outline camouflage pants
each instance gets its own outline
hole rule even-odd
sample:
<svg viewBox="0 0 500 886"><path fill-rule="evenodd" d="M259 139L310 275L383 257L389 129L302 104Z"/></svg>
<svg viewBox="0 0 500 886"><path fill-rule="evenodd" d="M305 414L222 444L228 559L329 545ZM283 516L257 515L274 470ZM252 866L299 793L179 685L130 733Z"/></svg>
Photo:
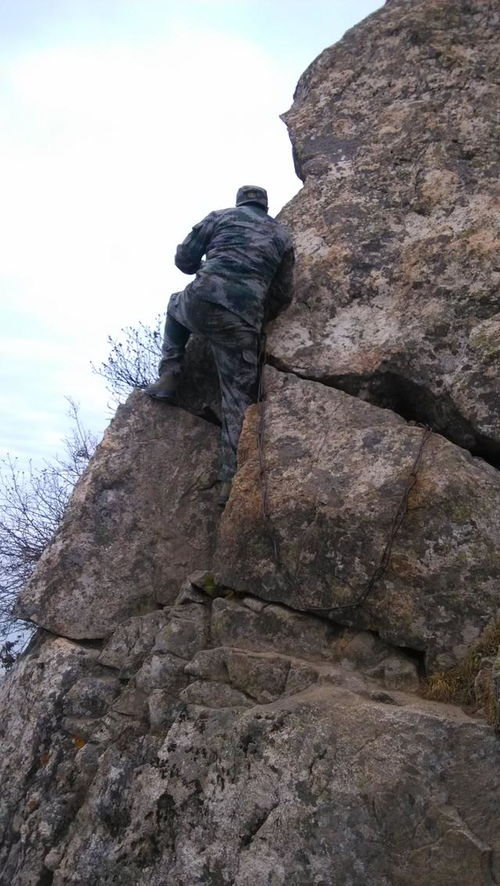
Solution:
<svg viewBox="0 0 500 886"><path fill-rule="evenodd" d="M202 335L209 341L214 355L220 384L222 411L220 481L231 480L236 471L236 453L245 411L250 404L255 402L257 390L259 349L259 335L249 324L222 306L203 301L188 289L171 296L168 308L162 350L162 357L159 367L160 374L166 371L176 374L181 372L185 346L191 333Z"/></svg>

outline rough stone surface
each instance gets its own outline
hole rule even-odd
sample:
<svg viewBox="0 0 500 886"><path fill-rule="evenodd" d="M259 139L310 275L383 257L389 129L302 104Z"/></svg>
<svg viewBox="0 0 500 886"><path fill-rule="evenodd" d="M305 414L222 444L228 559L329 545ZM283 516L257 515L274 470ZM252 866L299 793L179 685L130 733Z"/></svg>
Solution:
<svg viewBox="0 0 500 886"><path fill-rule="evenodd" d="M2 784L0 809L0 883L37 883L43 856L54 848L64 822L70 823L79 804L79 794L89 773L80 774L73 765L80 745L86 744L79 734L69 735L62 727L63 707L72 708L73 689L77 682L95 679L106 673L96 664L97 650L88 650L61 637L48 642L38 641L34 649L18 662L15 672L4 678L0 686L0 703L2 718L0 727ZM36 843L31 842L29 834L36 820L37 831ZM94 710L96 716L108 709L104 702L100 711ZM102 702L112 700L106 691Z"/></svg>
<svg viewBox="0 0 500 886"><path fill-rule="evenodd" d="M499 459L498 304L495 300L495 154L499 140L494 121L497 4L490 0L389 0L381 10L319 57L301 79L288 121L304 189L283 213L297 241L296 305L273 325L269 357L282 371L269 370L263 439L270 519L262 520L257 407L247 413L237 476L220 527L215 502L218 398L212 359L202 342L190 342L177 408L150 402L137 392L120 411L69 505L65 520L21 600L19 612L45 627L0 685L0 884L4 886L430 886L495 886L500 883L499 762L500 661L497 655L498 627L481 634L499 609L500 473L492 466ZM448 437L426 434L411 419L423 420ZM429 700L459 698L466 707Z"/></svg>
<svg viewBox="0 0 500 886"><path fill-rule="evenodd" d="M392 0L314 61L298 83L293 106L284 117L293 143L296 168L305 185L280 216L293 232L298 257L295 305L275 323L268 350L280 367L325 380L428 424L459 444L500 461L500 399L498 395L498 368L500 360L499 267L500 223L498 106L500 102L498 41L499 11L497 0Z"/></svg>
<svg viewBox="0 0 500 886"><path fill-rule="evenodd" d="M18 886L47 883L86 886L165 886L230 886L307 886L354 886L428 883L432 886L493 886L500 874L499 786L491 774L500 763L500 747L491 728L451 706L429 702L387 686L379 664L404 666L404 656L371 634L321 624L317 618L273 604L260 611L265 623L257 650L239 645L258 614L244 597L217 598L184 589L140 661L136 632L129 632L131 656L125 665L136 672L117 681L117 667L103 667L101 653L61 638L42 637L0 687L2 719L0 881ZM193 605L200 609L202 648L186 647L182 658L162 649L166 636L177 636L176 623L193 623ZM307 638L318 645L296 645L298 624ZM117 630L122 645L126 633L121 625Z"/></svg>
<svg viewBox="0 0 500 886"><path fill-rule="evenodd" d="M51 631L72 638L106 637L119 622L173 600L184 577L194 570L210 567L216 519L218 515L215 486L218 454L218 429L210 423L173 407L153 402L137 391L118 412L88 469L77 485L61 527L42 558L34 576L20 597L18 613Z"/></svg>
<svg viewBox="0 0 500 886"><path fill-rule="evenodd" d="M494 656L482 658L481 663L474 682L474 694L475 710L484 714L490 723L492 724L500 735L500 646Z"/></svg>
<svg viewBox="0 0 500 886"><path fill-rule="evenodd" d="M491 673L491 683L495 709L495 726L500 733L500 646L499 648L495 660L493 663Z"/></svg>
<svg viewBox="0 0 500 886"><path fill-rule="evenodd" d="M141 616L135 616L121 623L105 644L99 656L100 663L106 666L118 669L120 676L127 678L132 675L154 644L160 628L167 625L168 619L168 611L159 609Z"/></svg>
<svg viewBox="0 0 500 886"><path fill-rule="evenodd" d="M266 388L264 453L270 521L263 520L258 439L259 416L257 408L248 413L241 444L239 470L221 522L216 557L216 577L219 583L243 592L258 591L258 596L287 604L297 610L317 610L339 622L373 630L390 642L425 652L429 669L440 669L456 663L496 615L500 604L500 476L497 470L437 435L429 436L401 525L394 537L388 563L361 606L344 609L357 601L380 565L423 437L424 429L409 425L393 413L328 387L271 369L266 371Z"/></svg>

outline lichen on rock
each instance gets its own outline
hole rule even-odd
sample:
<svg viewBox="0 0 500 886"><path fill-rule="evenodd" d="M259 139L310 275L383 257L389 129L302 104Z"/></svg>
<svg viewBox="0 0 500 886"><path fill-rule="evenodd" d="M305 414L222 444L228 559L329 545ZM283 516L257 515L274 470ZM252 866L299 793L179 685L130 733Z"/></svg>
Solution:
<svg viewBox="0 0 500 886"><path fill-rule="evenodd" d="M284 116L292 140L297 170L305 186L281 214L293 231L298 252L296 298L291 310L276 323L268 345L276 366L331 383L431 426L458 444L500 462L500 428L498 312L500 213L498 187L498 55L495 37L499 14L495 0L474 0L458 3L447 0L393 0L313 61L297 85L294 104Z"/></svg>
<svg viewBox="0 0 500 886"><path fill-rule="evenodd" d="M497 615L500 574L500 476L497 471L437 435L430 435L423 449L425 430L407 424L394 414L326 386L270 369L266 370L265 433L265 478L261 478L261 455L258 444L260 415L257 407L248 415L240 448L240 465L231 499L222 517L215 560L218 582L243 592L258 588L262 598L287 604L298 610L317 612L341 623L372 629L395 644L424 652L429 671L452 666L462 659L471 643ZM394 516L398 511L411 479L412 485L398 531L394 535ZM267 487L268 520L262 512L262 483ZM416 457L421 454L417 475L413 477ZM381 569L388 543L391 547L385 566Z"/></svg>
<svg viewBox="0 0 500 886"><path fill-rule="evenodd" d="M18 614L55 633L78 639L104 638L127 616L157 608L158 603L168 604L177 596L180 580L195 569L210 568L215 524L218 513L214 494L217 472L217 427L182 410L167 405L161 410L138 390L120 407L93 460L77 485L62 523L53 542L44 553L34 576L20 596Z"/></svg>
<svg viewBox="0 0 500 886"><path fill-rule="evenodd" d="M415 696L416 662L371 634L336 626L276 604L266 606L253 596L210 596L187 582L167 617L166 610L131 618L118 628L119 646L109 639L102 651L46 635L2 684L3 735L0 863L5 881L21 885L52 879L53 884L207 884L220 877L220 882L264 886L273 875L282 883L328 882L335 856L335 883L370 881L377 883L416 882L432 859L429 883L453 885L459 874L466 885L485 883L498 846L495 791L491 791L491 769L500 763L500 746L488 726L456 709ZM177 638L189 624L189 644L173 653L168 638ZM395 673L407 680L413 666L413 681L395 686ZM141 646L137 637L151 638Z"/></svg>

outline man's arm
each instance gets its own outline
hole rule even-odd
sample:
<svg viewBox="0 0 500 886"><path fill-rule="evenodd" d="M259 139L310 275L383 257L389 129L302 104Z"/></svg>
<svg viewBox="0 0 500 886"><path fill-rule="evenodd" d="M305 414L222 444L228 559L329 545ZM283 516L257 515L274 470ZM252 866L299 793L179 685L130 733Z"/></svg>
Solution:
<svg viewBox="0 0 500 886"><path fill-rule="evenodd" d="M288 307L292 300L293 289L294 247L289 247L284 254L276 272L271 282L266 299L266 322L274 319L284 310Z"/></svg>
<svg viewBox="0 0 500 886"><path fill-rule="evenodd" d="M211 213L194 227L182 243L177 246L175 261L176 266L183 272L187 274L192 274L197 272L201 266L202 258L206 251L207 247L212 235L215 219L215 213Z"/></svg>

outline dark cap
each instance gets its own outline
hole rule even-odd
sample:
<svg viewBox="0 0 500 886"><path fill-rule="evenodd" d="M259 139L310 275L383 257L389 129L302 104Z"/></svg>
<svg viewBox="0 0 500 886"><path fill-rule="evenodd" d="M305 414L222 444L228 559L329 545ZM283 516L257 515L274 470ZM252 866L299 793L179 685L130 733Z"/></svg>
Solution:
<svg viewBox="0 0 500 886"><path fill-rule="evenodd" d="M268 208L268 196L265 189L257 186L243 186L238 189L236 197L236 206L243 205L249 203L257 203L267 210Z"/></svg>

